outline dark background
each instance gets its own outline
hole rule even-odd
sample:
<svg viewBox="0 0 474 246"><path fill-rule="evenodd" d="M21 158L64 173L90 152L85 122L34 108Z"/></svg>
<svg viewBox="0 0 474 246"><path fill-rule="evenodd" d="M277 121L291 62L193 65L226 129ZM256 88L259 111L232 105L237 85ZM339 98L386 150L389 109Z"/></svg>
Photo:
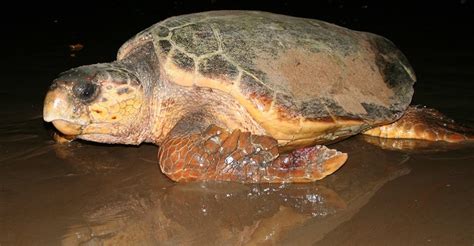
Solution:
<svg viewBox="0 0 474 246"><path fill-rule="evenodd" d="M2 17L4 40L2 66L5 70L1 93L13 93L24 98L24 87L36 87L26 94L40 101L51 80L59 73L69 68L80 65L114 60L116 52L122 43L143 29L170 16L208 10L227 9L245 9L260 10L323 20L357 30L368 31L382 35L393 41L406 55L415 69L418 79L415 90L445 90L447 86L462 91L473 90L474 50L474 3L470 0L432 1L415 1L409 2L399 1L335 0L311 1L235 1L210 0L206 1L154 1L150 3L131 1L99 2L77 1L63 1L55 3L35 3L17 2L10 6L3 3L3 13ZM452 103L448 106L443 100L436 100L436 94L431 98L426 98L434 93L426 93L421 96L415 94L414 103L428 103L443 110L455 107ZM71 57L69 45L78 43L85 45L83 50L74 53L75 57ZM461 97L456 100L471 100L467 95L452 93L441 97ZM446 82L434 87L425 87L432 79ZM441 74L436 72L444 68L452 69ZM28 79L20 78L28 74Z"/></svg>
<svg viewBox="0 0 474 246"><path fill-rule="evenodd" d="M103 56L103 60L112 59L114 54L121 44L137 32L169 16L209 10L226 9L252 9L323 20L353 29L373 32L385 36L393 41L405 52L412 48L429 43L437 43L442 50L451 46L468 45L466 52L472 52L472 44L474 29L474 6L471 0L423 1L406 2L402 1L334 0L312 1L246 1L229 1L219 0L191 1L154 1L150 3L131 1L96 2L90 1L59 1L55 3L32 3L18 2L11 6L5 6L2 17L8 33L9 41L13 41L13 50L8 47L7 52L34 52L42 49L41 45L49 45L66 46L71 43L83 43L86 47L83 53L92 52L98 45L107 44L100 48L103 53L99 54L94 51L96 55Z"/></svg>

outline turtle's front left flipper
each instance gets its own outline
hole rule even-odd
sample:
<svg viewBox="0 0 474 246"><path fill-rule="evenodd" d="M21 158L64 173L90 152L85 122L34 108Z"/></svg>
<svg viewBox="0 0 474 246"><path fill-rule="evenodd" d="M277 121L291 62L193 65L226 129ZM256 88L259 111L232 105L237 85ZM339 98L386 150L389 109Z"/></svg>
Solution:
<svg viewBox="0 0 474 246"><path fill-rule="evenodd" d="M447 117L435 109L417 106L410 106L399 120L391 124L386 125L374 128L364 132L363 134L384 138L405 139L416 139L434 141L459 142L469 140L474 140L474 129L458 124L453 120Z"/></svg>
<svg viewBox="0 0 474 246"><path fill-rule="evenodd" d="M215 180L222 181L235 181L245 183L254 183L309 182L321 179L337 170L347 160L347 155L338 151L329 149L324 146L316 146L296 150L288 154L279 154L277 141L271 137L256 135L238 130L230 132L212 125L200 132L187 132L179 130L171 133L169 137L160 145L159 156L159 164L163 173L173 180L178 182Z"/></svg>

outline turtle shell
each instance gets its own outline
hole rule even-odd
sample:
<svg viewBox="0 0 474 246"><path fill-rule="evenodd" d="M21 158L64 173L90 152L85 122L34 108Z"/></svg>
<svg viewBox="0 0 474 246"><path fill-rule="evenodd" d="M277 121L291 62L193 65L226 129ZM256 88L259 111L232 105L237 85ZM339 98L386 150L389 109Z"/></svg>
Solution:
<svg viewBox="0 0 474 246"><path fill-rule="evenodd" d="M228 93L237 100L268 133L283 143L320 143L356 134L370 127L395 121L401 116L411 101L415 76L408 61L392 42L378 35L355 31L322 21L254 11L212 11L169 18L148 28L124 44L119 51L118 60L123 59L135 47L152 42L160 60L160 64L168 79L183 86L207 87Z"/></svg>

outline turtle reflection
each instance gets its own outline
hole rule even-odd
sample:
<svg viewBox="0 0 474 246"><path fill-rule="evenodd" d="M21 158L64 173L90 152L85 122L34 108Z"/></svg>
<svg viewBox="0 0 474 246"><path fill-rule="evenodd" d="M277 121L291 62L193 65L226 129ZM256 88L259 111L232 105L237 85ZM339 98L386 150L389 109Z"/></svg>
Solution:
<svg viewBox="0 0 474 246"><path fill-rule="evenodd" d="M92 201L87 210L82 213L85 222L71 225L64 238L65 243L95 242L108 243L119 243L125 240L129 243L145 242L176 245L220 243L227 242L232 244L270 242L280 242L293 232L302 228L309 223L325 225L313 227L318 229L311 234L321 236L349 218L368 202L371 196L388 181L408 173L409 169L404 164L408 157L399 153L386 152L374 146L364 143L362 139L352 139L338 144L338 148L350 153L354 157L339 172L320 182L308 184L256 184L250 185L222 182L186 183L188 184L173 183L149 184L153 175L149 170L144 172L119 169L111 176L134 175L138 180L131 179L125 187L116 176L106 179L112 182L108 188L98 187L95 196L87 198ZM110 192L110 187L114 187L115 192Z"/></svg>

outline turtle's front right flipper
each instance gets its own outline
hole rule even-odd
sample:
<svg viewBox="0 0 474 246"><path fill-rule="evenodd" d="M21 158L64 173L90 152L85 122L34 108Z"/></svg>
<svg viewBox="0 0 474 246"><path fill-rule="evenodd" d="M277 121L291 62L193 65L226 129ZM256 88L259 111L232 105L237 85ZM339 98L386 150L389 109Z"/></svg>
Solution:
<svg viewBox="0 0 474 246"><path fill-rule="evenodd" d="M474 129L458 124L435 109L416 106L410 106L399 120L393 123L371 129L363 133L367 135L385 138L402 139L415 139L433 141L460 142L468 140L474 140Z"/></svg>
<svg viewBox="0 0 474 246"><path fill-rule="evenodd" d="M226 181L233 181L245 183L271 183L294 182L309 182L321 179L334 172L345 163L348 155L322 146L315 146L296 150L287 154L279 154L277 140L267 136L253 135L248 132L237 130L230 132L212 125L205 130L198 132L172 134L160 145L159 162L162 172L175 181L205 181L209 180Z"/></svg>

